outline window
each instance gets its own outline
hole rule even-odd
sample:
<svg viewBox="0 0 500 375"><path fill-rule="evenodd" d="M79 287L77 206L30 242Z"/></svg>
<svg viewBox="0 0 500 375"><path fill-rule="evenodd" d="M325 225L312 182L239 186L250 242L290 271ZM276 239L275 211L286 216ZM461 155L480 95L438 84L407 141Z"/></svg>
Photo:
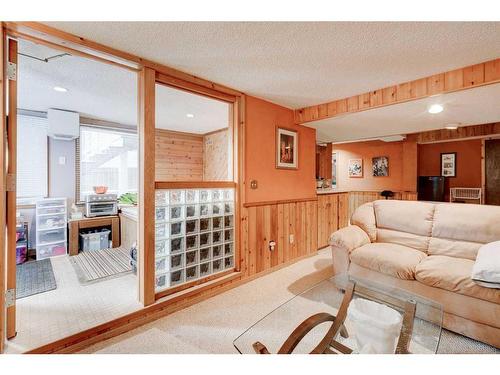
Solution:
<svg viewBox="0 0 500 375"><path fill-rule="evenodd" d="M108 193L114 193L119 195L129 192L137 192L138 184L138 139L136 134L124 131L111 129L105 129L87 126L80 126L80 200L83 201L86 195L94 193L93 186L108 186Z"/></svg>
<svg viewBox="0 0 500 375"><path fill-rule="evenodd" d="M48 196L48 140L47 136L48 126L47 118L23 115L17 115L17 200L18 204L33 204L37 200Z"/></svg>

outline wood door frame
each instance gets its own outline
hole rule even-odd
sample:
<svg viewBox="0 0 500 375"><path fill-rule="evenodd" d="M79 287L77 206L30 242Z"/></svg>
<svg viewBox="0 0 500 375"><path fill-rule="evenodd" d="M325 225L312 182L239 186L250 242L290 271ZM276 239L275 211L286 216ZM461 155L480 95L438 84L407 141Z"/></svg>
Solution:
<svg viewBox="0 0 500 375"><path fill-rule="evenodd" d="M1 22L2 30L5 36L13 36L50 46L50 47L67 51L77 55L136 71L139 76L144 75L151 77L151 70L156 74L160 74L172 84L179 86L185 85L185 89L221 100L228 101L229 97L234 97L233 106L233 129L232 133L233 141L233 179L238 185L235 196L235 218L241 218L241 206L245 199L244 183L243 176L245 164L244 155L244 142L246 117L245 106L246 100L244 94L236 90L143 58L138 56L109 47L37 22ZM139 265L139 294L145 306L153 303L151 297L154 293L154 273L151 279L151 263L154 267L154 248L140 256ZM149 111L154 110L154 95L145 95L138 85L139 117L144 123L140 129L145 129L148 140L143 143L151 142L151 136L154 140L154 133L151 134L151 122L155 120ZM139 153L139 157L143 167L147 168L149 172L145 173L142 182L149 190L154 184L154 175L150 172L155 163L154 158L147 158L143 155L146 151L143 146ZM238 271L241 267L241 226L238 219L235 224L240 228L235 230L235 240L237 244L235 251L235 267ZM148 224L150 228L154 217L149 215L146 210L143 214L143 218L148 218L146 222L142 222L139 214L139 228L144 227ZM4 260L0 259L0 271ZM149 278L145 278L145 272L149 272ZM141 256L143 261L149 263L141 265ZM5 122L5 112L2 117ZM0 172L0 178L5 178ZM3 336L1 340L3 345Z"/></svg>
<svg viewBox="0 0 500 375"><path fill-rule="evenodd" d="M16 290L16 211L17 207L16 200L17 144L17 80L7 79L8 93L7 149L6 192L6 224L7 228L6 269L6 290ZM6 338L10 339L16 336L16 302L14 298L14 304L6 309ZM17 40L11 39L7 39L7 61L16 64L16 75L18 70L17 64L18 62L17 56L18 46Z"/></svg>
<svg viewBox="0 0 500 375"><path fill-rule="evenodd" d="M6 119L6 84L4 75L5 71L4 67L6 59L5 48L5 43L7 35L3 25L1 25L0 54L0 81L2 85L0 93L0 181L0 267L0 354L4 352L5 339L6 335L6 331L5 291L6 284L5 279L5 264L6 252L5 239L6 219L5 215L6 211L6 168L5 161L6 149L5 145Z"/></svg>
<svg viewBox="0 0 500 375"><path fill-rule="evenodd" d="M199 187L208 186L235 187L234 207L235 225L234 233L235 237L234 241L235 245L235 262L234 273L240 273L242 263L241 254L241 232L242 228L241 221L241 204L244 192L243 173L243 167L244 163L242 150L245 119L245 98L243 94L226 92L213 88L208 88L193 82L173 77L157 72L155 83L197 95L224 102L229 104L229 133L228 142L231 146L232 181L208 182L204 181L194 182L182 182L156 181L155 187L166 188L170 186L181 187ZM151 250L151 264L148 264L148 270L154 275L154 238ZM171 294L169 290L155 293L155 299L157 300L167 295ZM180 291L199 284L199 282L188 285L181 285L176 289ZM212 280L218 277L216 275L207 277L207 280ZM151 227L154 227L154 214L151 218ZM226 272L222 272L219 277L225 276ZM152 281L154 294L154 276Z"/></svg>

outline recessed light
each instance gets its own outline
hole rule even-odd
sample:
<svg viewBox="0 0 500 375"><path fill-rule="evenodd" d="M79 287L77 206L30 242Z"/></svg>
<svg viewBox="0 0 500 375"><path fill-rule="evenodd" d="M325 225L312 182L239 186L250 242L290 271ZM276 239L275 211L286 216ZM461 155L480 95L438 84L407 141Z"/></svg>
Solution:
<svg viewBox="0 0 500 375"><path fill-rule="evenodd" d="M194 118L194 114L189 113L185 115L187 116L186 117L190 118Z"/></svg>
<svg viewBox="0 0 500 375"><path fill-rule="evenodd" d="M54 90L58 92L66 92L69 90L63 87L57 86L56 86L52 88L54 89Z"/></svg>
<svg viewBox="0 0 500 375"><path fill-rule="evenodd" d="M434 104L429 107L428 112L432 114L436 114L442 112L444 108L443 107L442 105L438 104Z"/></svg>

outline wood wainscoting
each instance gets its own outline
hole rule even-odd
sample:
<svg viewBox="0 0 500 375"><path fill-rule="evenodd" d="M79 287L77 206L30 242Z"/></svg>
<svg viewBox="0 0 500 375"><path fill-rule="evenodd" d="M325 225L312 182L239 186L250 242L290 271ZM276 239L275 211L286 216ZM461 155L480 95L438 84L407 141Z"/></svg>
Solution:
<svg viewBox="0 0 500 375"><path fill-rule="evenodd" d="M317 233L318 229L318 210L317 199L286 202L274 202L262 204L246 204L242 211L241 272L247 277L313 254L317 251L318 247ZM276 244L272 250L269 244L273 240Z"/></svg>

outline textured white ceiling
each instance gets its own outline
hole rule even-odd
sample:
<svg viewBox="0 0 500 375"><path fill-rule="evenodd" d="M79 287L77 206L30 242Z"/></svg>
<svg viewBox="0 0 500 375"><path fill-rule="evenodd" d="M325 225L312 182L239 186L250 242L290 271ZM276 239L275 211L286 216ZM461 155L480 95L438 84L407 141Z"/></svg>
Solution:
<svg viewBox="0 0 500 375"><path fill-rule="evenodd" d="M390 85L500 57L500 22L492 22L296 22L68 22L47 22L52 26L219 83L291 108L306 106L365 92Z"/></svg>
<svg viewBox="0 0 500 375"><path fill-rule="evenodd" d="M438 129L443 129L446 124L455 123L460 123L460 126L475 125L500 121L500 83L442 95L385 107L378 108L309 123L305 125L316 129L317 142L337 142L359 140L399 134L405 134ZM441 104L444 108L443 112L436 114L429 114L427 110L431 104Z"/></svg>
<svg viewBox="0 0 500 375"><path fill-rule="evenodd" d="M111 65L76 56L66 56L47 62L42 62L20 55L18 63L19 67L18 80L18 107L23 109L39 111L45 111L49 108L55 108L79 112L81 116L116 122L128 125L136 125L137 121L137 74L128 70L115 67ZM35 56L42 59L63 53L63 52L22 40L20 40L18 52ZM55 92L53 86L59 86L69 89L66 93Z"/></svg>
<svg viewBox="0 0 500 375"><path fill-rule="evenodd" d="M229 123L229 104L216 100L172 88L162 85L156 85L156 127L170 130L202 134L228 127ZM188 119L187 114L191 114L195 116Z"/></svg>
<svg viewBox="0 0 500 375"><path fill-rule="evenodd" d="M81 116L135 126L137 122L137 74L121 68L76 56L64 56L45 63L19 54L18 107L23 109L46 112L49 107L79 112ZM229 107L226 103L158 85L156 99L156 127L166 129L201 134L227 127L229 118ZM19 43L19 52L43 59L63 53L63 52L22 40ZM69 90L65 94L53 90L54 86L60 86ZM195 118L187 118L188 113L193 114Z"/></svg>

